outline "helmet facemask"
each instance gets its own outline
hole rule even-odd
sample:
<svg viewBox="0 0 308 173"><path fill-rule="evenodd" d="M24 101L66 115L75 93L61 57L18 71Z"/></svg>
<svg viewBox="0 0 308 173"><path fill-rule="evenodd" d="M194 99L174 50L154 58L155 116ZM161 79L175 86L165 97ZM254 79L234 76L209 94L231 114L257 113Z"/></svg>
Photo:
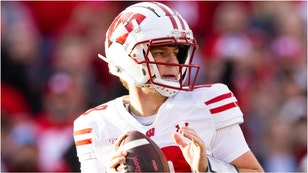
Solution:
<svg viewBox="0 0 308 173"><path fill-rule="evenodd" d="M193 90L197 75L199 70L199 65L191 65L193 55L196 49L196 44L192 43L188 44L188 42L182 42L178 41L173 37L166 38L154 39L147 42L137 43L133 49L132 53L130 55L137 63L143 65L147 71L149 77L149 81L140 87L153 88L160 94L167 97L173 96L178 90L182 90L189 91ZM173 63L159 62L155 61L151 53L151 48L155 47L159 47L161 46L178 46L179 50L177 57L179 63ZM158 69L158 65L176 66L179 67L179 72L177 80L170 80L162 78ZM139 52L142 48L142 57L138 57L134 52L136 52L135 49L139 49Z"/></svg>

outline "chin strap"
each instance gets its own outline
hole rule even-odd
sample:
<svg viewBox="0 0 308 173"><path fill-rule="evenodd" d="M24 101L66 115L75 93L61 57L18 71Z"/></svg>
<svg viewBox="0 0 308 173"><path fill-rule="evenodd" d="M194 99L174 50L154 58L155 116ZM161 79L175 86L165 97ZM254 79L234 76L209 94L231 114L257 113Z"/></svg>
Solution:
<svg viewBox="0 0 308 173"><path fill-rule="evenodd" d="M180 86L179 82L177 81L170 81L158 78L154 78L153 81L155 83L162 84L162 85L152 84L154 89L159 93L164 96L169 97L173 96L174 95L178 92L178 89L174 89L174 88L179 88ZM171 87L175 87L173 88L169 88ZM162 86L163 84L165 86ZM169 85L170 87L168 87Z"/></svg>
<svg viewBox="0 0 308 173"><path fill-rule="evenodd" d="M178 90L169 88L168 87L164 87L159 85L153 84L145 84L140 87L147 88L152 88L158 93L161 95L165 96L166 97L170 97L176 94Z"/></svg>
<svg viewBox="0 0 308 173"><path fill-rule="evenodd" d="M160 94L167 97L170 97L176 94L178 90L173 89L157 85L153 84L152 84L154 89Z"/></svg>
<svg viewBox="0 0 308 173"><path fill-rule="evenodd" d="M172 89L166 87L158 86L160 85L150 84L145 84L140 87L145 88L150 88L154 89L157 93L166 97L170 97L176 94L178 90Z"/></svg>

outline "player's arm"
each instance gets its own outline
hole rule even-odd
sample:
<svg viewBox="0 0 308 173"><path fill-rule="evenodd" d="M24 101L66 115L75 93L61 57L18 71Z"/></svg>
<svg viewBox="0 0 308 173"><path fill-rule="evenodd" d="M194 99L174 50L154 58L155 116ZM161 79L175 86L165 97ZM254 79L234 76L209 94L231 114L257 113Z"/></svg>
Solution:
<svg viewBox="0 0 308 173"><path fill-rule="evenodd" d="M252 152L253 151L248 151L242 155L233 161L232 160L231 164L236 166L240 173L241 172L264 172L264 171L261 166Z"/></svg>
<svg viewBox="0 0 308 173"><path fill-rule="evenodd" d="M95 149L93 144L94 142L95 136L97 136L96 132L97 126L95 123L95 121L87 116L82 115L74 121L74 136L75 144L77 152L77 155L79 159L81 172L87 172L96 173L103 172L105 171L102 165L96 157Z"/></svg>
<svg viewBox="0 0 308 173"><path fill-rule="evenodd" d="M227 163L231 163L233 165L241 172L263 172L263 170L261 166L252 152L249 148L245 139L242 131L239 125L238 124L235 124L219 129L216 131L216 135L211 145L212 151L214 157Z"/></svg>

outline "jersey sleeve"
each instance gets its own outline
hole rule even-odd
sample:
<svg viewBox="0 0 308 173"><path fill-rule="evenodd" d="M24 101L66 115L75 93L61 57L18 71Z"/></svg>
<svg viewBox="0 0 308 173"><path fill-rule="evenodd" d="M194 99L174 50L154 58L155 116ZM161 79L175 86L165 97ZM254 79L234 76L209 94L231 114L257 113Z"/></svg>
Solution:
<svg viewBox="0 0 308 173"><path fill-rule="evenodd" d="M99 132L97 123L95 122L94 115L82 115L74 121L74 137L76 149L77 151L77 155L81 164L81 172L89 172L93 173L100 172L105 172L105 169L99 161L96 155L94 143L94 140L98 138L100 135L98 134Z"/></svg>
<svg viewBox="0 0 308 173"><path fill-rule="evenodd" d="M216 134L214 139L212 142L212 149L213 155L214 157L219 159L228 163L230 163L234 160L239 157L246 152L250 150L247 144L242 131L239 125L238 124L234 124L225 128L219 129Z"/></svg>
<svg viewBox="0 0 308 173"><path fill-rule="evenodd" d="M208 92L207 97L204 103L208 108L213 120L215 124L216 129L220 129L229 126L233 124L239 124L243 122L243 114L239 107L237 99L227 86L223 84L215 84L211 86L211 92Z"/></svg>

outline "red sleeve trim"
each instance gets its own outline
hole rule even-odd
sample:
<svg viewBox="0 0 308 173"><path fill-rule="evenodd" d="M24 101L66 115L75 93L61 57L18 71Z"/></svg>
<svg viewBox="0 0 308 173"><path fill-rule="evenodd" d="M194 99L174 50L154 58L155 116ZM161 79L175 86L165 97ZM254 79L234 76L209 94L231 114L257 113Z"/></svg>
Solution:
<svg viewBox="0 0 308 173"><path fill-rule="evenodd" d="M216 108L210 109L210 111L212 114L216 114L232 108L237 107L237 105L234 101L233 103L230 103Z"/></svg>
<svg viewBox="0 0 308 173"><path fill-rule="evenodd" d="M73 135L75 135L73 136L80 135L90 133L92 132L92 128L85 128L87 129L83 129L76 131L75 130Z"/></svg>
<svg viewBox="0 0 308 173"><path fill-rule="evenodd" d="M90 144L92 144L92 139L87 139L83 140L77 141L75 143L76 146L80 146Z"/></svg>
<svg viewBox="0 0 308 173"><path fill-rule="evenodd" d="M231 98L233 94L232 93L232 92L224 94L223 94L216 97L205 102L206 105L209 105L225 99L230 98Z"/></svg>

